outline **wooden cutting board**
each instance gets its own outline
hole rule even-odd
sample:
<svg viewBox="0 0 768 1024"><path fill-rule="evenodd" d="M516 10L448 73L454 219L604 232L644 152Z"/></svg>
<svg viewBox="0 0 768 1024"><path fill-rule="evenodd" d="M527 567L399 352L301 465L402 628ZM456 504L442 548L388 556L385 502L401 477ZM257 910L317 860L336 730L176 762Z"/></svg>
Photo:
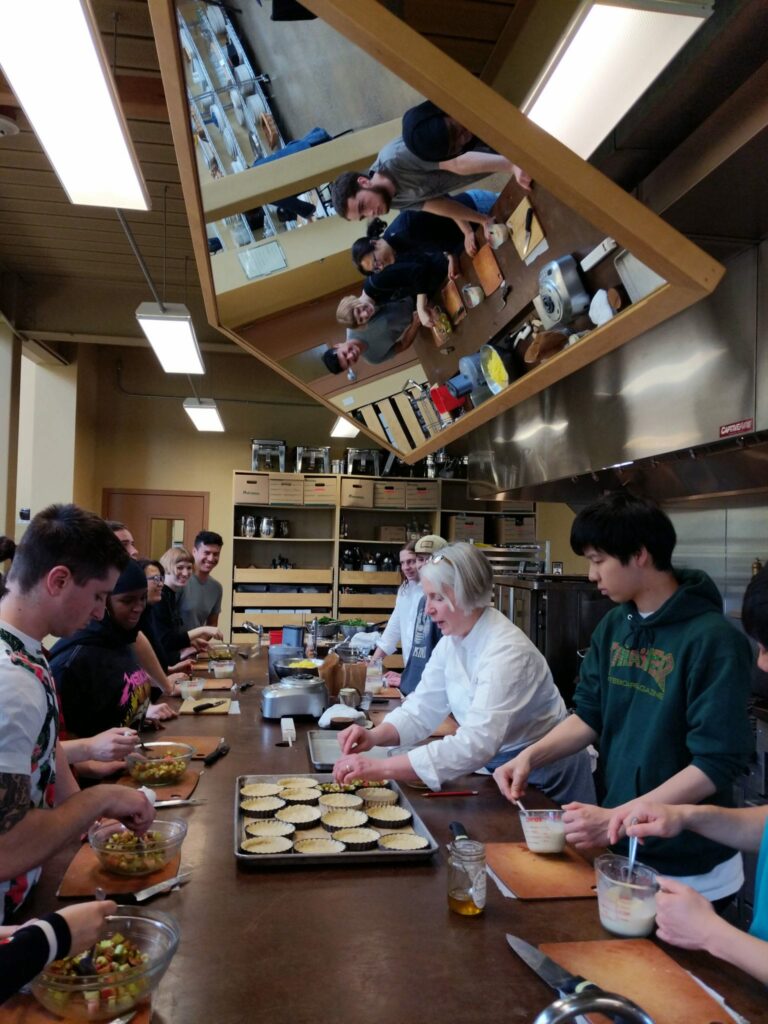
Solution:
<svg viewBox="0 0 768 1024"><path fill-rule="evenodd" d="M173 877L179 873L180 853L160 871L138 877L125 876L109 873L102 868L96 854L88 843L84 843L69 865L57 891L57 897L64 899L79 897L93 897L96 887L102 887L108 895L132 893Z"/></svg>
<svg viewBox="0 0 768 1024"><path fill-rule="evenodd" d="M232 677L224 678L206 677L203 681L203 687L205 692L212 691L227 691L231 690L234 681Z"/></svg>
<svg viewBox="0 0 768 1024"><path fill-rule="evenodd" d="M580 975L611 992L626 996L644 1009L657 1024L709 1024L709 1022L731 1020L724 1009L710 996L667 954L648 939L617 939L606 940L542 944L539 949L572 973ZM589 1015L589 1021L606 1020L602 1015Z"/></svg>
<svg viewBox="0 0 768 1024"><path fill-rule="evenodd" d="M568 846L562 854L537 854L530 851L525 843L491 843L486 845L487 864L519 899L596 898L594 868Z"/></svg>
<svg viewBox="0 0 768 1024"><path fill-rule="evenodd" d="M198 713L198 717L205 715L221 715L228 714L231 703L231 699L225 698L204 698L199 700L189 699L184 700L179 709L179 714L195 714L194 707L198 704L207 703L211 700L223 701L220 705L214 708L210 708Z"/></svg>
<svg viewBox="0 0 768 1024"><path fill-rule="evenodd" d="M186 799L192 795L199 781L200 770L189 768L177 783L167 786L153 787L157 795L157 800L174 799ZM130 775L127 774L118 779L118 784L138 789L142 784L133 779Z"/></svg>
<svg viewBox="0 0 768 1024"><path fill-rule="evenodd" d="M193 760L204 758L215 750L223 739L222 736L207 735L205 736L186 736L170 735L165 738L170 742L175 742L182 743L194 748L195 752L193 756Z"/></svg>
<svg viewBox="0 0 768 1024"><path fill-rule="evenodd" d="M533 208L532 203L528 198L524 198L516 208L506 222L508 228L514 244L521 259L528 257L544 239L543 229L534 211L531 223L531 236L527 251L525 251L525 221L528 210Z"/></svg>
<svg viewBox="0 0 768 1024"><path fill-rule="evenodd" d="M504 280L493 250L490 244L484 244L473 259L473 266L479 282L486 296L490 295L499 288Z"/></svg>
<svg viewBox="0 0 768 1024"><path fill-rule="evenodd" d="M42 1007L32 995L18 995L5 1002L0 1009L0 1024L68 1024L71 1018L64 1019L59 1016L55 1016ZM143 1006L135 1011L135 1015L131 1019L131 1024L150 1024L151 1010L151 1004L148 1000Z"/></svg>
<svg viewBox="0 0 768 1024"><path fill-rule="evenodd" d="M442 289L441 296L443 306L451 321L454 327L466 317L467 313L462 296L455 282L452 280Z"/></svg>

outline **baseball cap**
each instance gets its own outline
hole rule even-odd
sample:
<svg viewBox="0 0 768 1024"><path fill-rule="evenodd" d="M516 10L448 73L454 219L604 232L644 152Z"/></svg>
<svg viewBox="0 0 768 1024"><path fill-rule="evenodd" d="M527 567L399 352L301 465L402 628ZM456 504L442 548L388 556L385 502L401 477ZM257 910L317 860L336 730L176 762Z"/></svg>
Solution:
<svg viewBox="0 0 768 1024"><path fill-rule="evenodd" d="M435 553L448 545L448 542L438 535L427 535L419 538L415 543L414 550L416 554L422 554L431 555Z"/></svg>

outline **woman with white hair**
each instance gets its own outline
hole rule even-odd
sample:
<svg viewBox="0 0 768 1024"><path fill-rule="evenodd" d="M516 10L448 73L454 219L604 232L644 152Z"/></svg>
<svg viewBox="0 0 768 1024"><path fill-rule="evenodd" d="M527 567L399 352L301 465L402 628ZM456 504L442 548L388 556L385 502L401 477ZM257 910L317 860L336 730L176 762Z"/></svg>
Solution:
<svg viewBox="0 0 768 1024"><path fill-rule="evenodd" d="M447 546L422 567L420 577L426 600L426 612L443 633L413 694L371 731L354 724L339 735L342 754L333 771L340 784L356 778L419 781L438 791L444 782L482 768L491 770L541 737L566 717L566 709L542 654L513 622L491 607L492 569L486 557L472 545L461 543ZM589 757L584 751L547 766L530 781L557 802L595 799ZM412 746L429 737L450 712L460 725L457 733L383 760L364 756L374 746Z"/></svg>

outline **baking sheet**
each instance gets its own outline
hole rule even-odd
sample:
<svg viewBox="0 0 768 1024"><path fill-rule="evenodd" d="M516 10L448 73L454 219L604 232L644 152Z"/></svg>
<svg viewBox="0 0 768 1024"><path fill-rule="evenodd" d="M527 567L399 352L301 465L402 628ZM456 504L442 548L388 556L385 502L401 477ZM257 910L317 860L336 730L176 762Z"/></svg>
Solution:
<svg viewBox="0 0 768 1024"><path fill-rule="evenodd" d="M278 778L285 777L285 773L265 775L245 775L237 777L235 785L234 820L234 850L236 859L241 865L270 867L333 866L341 864L362 864L382 862L395 863L405 861L428 861L438 849L438 844L399 785L392 781L388 786L397 792L399 805L408 809L413 815L412 826L405 829L375 830L383 832L404 832L411 831L426 838L430 844L422 850L408 851L382 850L378 848L367 851L352 851L330 855L297 854L293 852L277 854L248 854L241 850L240 843L245 834L244 827L248 820L240 811L240 790L243 785L254 783L274 783ZM308 774L304 776L322 783L334 782L332 774ZM324 836L330 839L331 833L324 831ZM315 830L307 830L308 838ZM294 776L298 773L288 773Z"/></svg>
<svg viewBox="0 0 768 1024"><path fill-rule="evenodd" d="M342 755L338 740L339 731L333 730L310 730L307 734L307 740L310 760L315 770L323 772L331 771L336 763ZM388 754L388 748L380 747L374 747L364 752L367 757L378 758L386 758ZM334 781L330 778L324 781Z"/></svg>

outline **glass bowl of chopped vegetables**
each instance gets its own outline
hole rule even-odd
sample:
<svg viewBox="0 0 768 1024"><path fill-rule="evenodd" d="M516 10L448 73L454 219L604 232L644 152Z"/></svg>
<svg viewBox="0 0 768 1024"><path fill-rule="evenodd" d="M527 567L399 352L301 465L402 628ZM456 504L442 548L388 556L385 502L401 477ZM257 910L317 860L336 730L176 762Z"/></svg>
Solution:
<svg viewBox="0 0 768 1024"><path fill-rule="evenodd" d="M129 774L138 783L152 788L175 784L183 777L195 752L193 747L180 742L156 741L136 746L126 757L126 766Z"/></svg>
<svg viewBox="0 0 768 1024"><path fill-rule="evenodd" d="M133 876L147 875L160 870L173 860L179 852L187 831L187 822L172 819L166 820L156 819L149 830L140 836L118 822L93 824L88 834L89 842L105 871L115 874Z"/></svg>
<svg viewBox="0 0 768 1024"><path fill-rule="evenodd" d="M120 906L114 915L106 917L98 942L87 951L52 962L31 983L32 994L48 1011L67 1020L108 1021L131 1010L149 997L160 981L177 949L180 935L179 926L173 917L159 911Z"/></svg>

